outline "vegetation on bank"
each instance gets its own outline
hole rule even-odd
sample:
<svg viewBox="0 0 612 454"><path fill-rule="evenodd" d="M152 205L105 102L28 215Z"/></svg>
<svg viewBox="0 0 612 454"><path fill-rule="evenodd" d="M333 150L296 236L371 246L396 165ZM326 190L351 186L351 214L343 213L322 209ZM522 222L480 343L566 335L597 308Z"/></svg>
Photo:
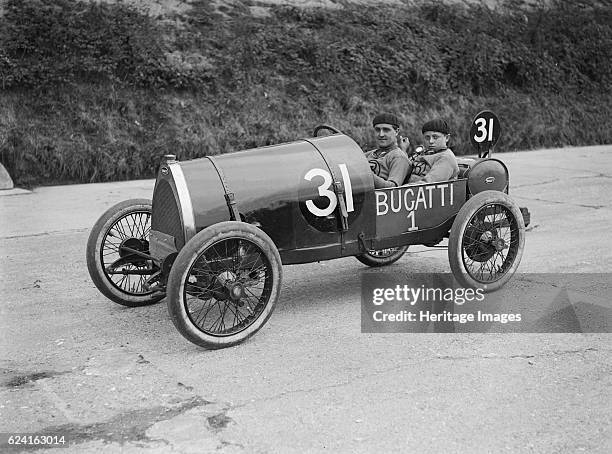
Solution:
<svg viewBox="0 0 612 454"><path fill-rule="evenodd" d="M612 99L612 10L610 2L552 1L532 6L510 0L493 10L483 5L429 3L399 6L350 6L334 9L273 6L252 15L258 3L245 0L216 8L203 0L178 17L152 18L125 4L84 3L67 0L9 0L0 21L0 158L18 184L105 181L152 177L162 154L173 153L184 159L293 140L309 135L316 124L329 122L352 136L366 149L372 142L370 117L379 110L396 111L404 121L404 133L418 143L421 122L437 114L446 117L455 131L453 147L459 153L470 152L467 134L471 118L484 107L499 114L504 131L497 151L543 147L612 143L608 114Z"/></svg>

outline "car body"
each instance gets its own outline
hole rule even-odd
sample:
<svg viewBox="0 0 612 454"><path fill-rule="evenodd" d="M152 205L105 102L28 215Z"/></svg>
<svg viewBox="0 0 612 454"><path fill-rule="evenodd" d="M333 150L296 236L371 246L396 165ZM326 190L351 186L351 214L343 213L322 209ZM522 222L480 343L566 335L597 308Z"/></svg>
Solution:
<svg viewBox="0 0 612 454"><path fill-rule="evenodd" d="M485 190L508 192L508 172L501 160L490 158L480 161L461 159L461 178L428 184L404 185L397 188L375 189L372 173L360 147L348 135L333 135L222 155L214 158L202 158L184 162L175 161L174 156L166 157L160 168L153 196L150 252L157 260L162 261L169 255L177 252L199 231L217 223L236 219L227 200L231 196L236 206L240 221L256 225L269 235L279 251L283 264L305 263L361 254L367 251L404 245L435 243L447 236L453 220L461 207L472 195ZM332 176L337 176L343 187L341 194L334 188ZM338 201L342 197L346 208L344 215ZM318 192L330 191L322 196Z"/></svg>

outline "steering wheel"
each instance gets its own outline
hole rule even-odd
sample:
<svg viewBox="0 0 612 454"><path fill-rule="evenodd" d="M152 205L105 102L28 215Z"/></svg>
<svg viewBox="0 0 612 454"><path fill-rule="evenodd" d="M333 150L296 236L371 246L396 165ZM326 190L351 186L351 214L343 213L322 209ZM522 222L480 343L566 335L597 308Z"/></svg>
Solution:
<svg viewBox="0 0 612 454"><path fill-rule="evenodd" d="M328 130L332 132L334 134L342 134L342 132L336 128L332 126L324 124L322 124L315 127L313 134L314 137L317 137L319 131L324 130Z"/></svg>

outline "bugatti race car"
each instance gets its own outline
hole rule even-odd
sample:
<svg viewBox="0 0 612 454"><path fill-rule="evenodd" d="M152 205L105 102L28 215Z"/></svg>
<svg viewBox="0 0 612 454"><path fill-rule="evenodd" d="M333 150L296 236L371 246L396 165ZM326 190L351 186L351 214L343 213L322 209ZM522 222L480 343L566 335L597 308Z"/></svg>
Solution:
<svg viewBox="0 0 612 454"><path fill-rule="evenodd" d="M139 199L123 201L106 211L93 227L87 245L87 264L90 275L97 288L112 301L129 307L152 304L166 297L170 316L179 332L194 344L209 348L222 348L238 344L256 333L269 319L281 292L282 266L351 256L371 267L386 266L399 260L410 245L435 245L447 238L450 267L459 284L493 291L504 285L516 271L524 249L526 215L509 196L509 174L502 161L491 157L490 150L499 136L499 122L491 112L479 112L472 125L472 141L479 149L479 159L460 159L460 174L455 180L375 190L372 172L361 148L349 137L327 124L316 127L311 138L283 144L180 162L172 155L166 155L160 164L152 200ZM332 134L319 135L320 130L328 130Z"/></svg>

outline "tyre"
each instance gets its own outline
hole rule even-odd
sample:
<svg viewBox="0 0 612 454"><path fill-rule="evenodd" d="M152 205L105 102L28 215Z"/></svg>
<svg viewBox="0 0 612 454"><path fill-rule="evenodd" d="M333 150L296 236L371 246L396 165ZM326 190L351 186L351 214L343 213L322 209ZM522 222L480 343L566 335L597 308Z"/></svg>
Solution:
<svg viewBox="0 0 612 454"><path fill-rule="evenodd" d="M165 295L148 287L147 282L159 269L151 260L147 260L136 254L129 252L127 248L148 254L151 213L151 201L146 199L132 199L120 203L107 210L94 225L90 233L86 248L86 258L88 270L92 280L101 293L111 300L119 304L131 307L143 306L159 302Z"/></svg>
<svg viewBox="0 0 612 454"><path fill-rule="evenodd" d="M517 269L523 253L525 237L525 228L522 214L517 204L507 194L497 191L484 191L472 197L460 210L452 226L449 238L448 253L451 270L459 283L467 287L480 288L487 292L499 289L510 279Z"/></svg>
<svg viewBox="0 0 612 454"><path fill-rule="evenodd" d="M282 266L280 256L274 244L267 234L253 225L234 221L217 223L199 232L180 251L170 271L167 288L169 314L178 331L187 339L197 345L211 349L230 347L244 341L254 334L264 325L271 315L279 297L282 278Z"/></svg>
<svg viewBox="0 0 612 454"><path fill-rule="evenodd" d="M409 245L397 247L375 250L370 250L363 254L356 256L357 260L366 265L372 267L380 267L392 264L401 258L407 250Z"/></svg>

